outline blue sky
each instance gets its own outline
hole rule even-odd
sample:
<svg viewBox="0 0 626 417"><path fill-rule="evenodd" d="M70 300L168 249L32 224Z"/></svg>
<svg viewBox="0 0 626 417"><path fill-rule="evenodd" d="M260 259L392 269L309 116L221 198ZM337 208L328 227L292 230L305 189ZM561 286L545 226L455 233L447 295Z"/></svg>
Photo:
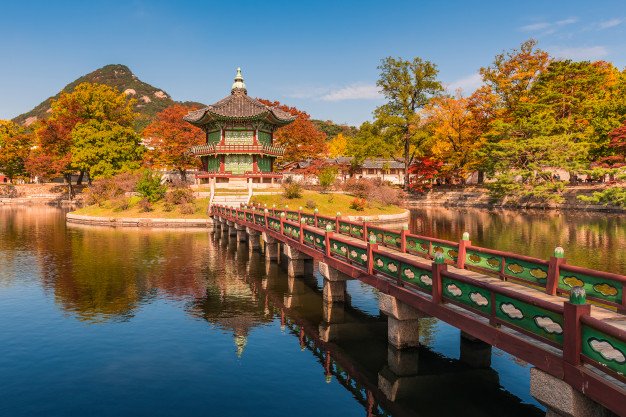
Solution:
<svg viewBox="0 0 626 417"><path fill-rule="evenodd" d="M579 60L607 60L622 70L626 65L626 1L450 1L230 1L43 1L26 2L3 2L0 12L0 119L9 119L29 110L76 78L107 64L125 64L142 80L163 89L176 100L193 100L210 104L228 95L237 69L240 65L250 95L279 101L306 111L314 118L358 125L371 118L375 108L385 102L375 88L380 59L389 56L411 59L417 57L437 63L440 79L452 90L461 86L469 95L479 84L478 69L491 63L497 53L515 48L531 37L554 56Z"/></svg>

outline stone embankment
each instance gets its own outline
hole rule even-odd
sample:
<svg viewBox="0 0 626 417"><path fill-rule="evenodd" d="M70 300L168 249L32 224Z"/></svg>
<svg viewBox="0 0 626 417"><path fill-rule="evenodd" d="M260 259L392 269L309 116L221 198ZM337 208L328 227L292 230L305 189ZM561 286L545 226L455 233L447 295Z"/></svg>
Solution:
<svg viewBox="0 0 626 417"><path fill-rule="evenodd" d="M577 196L583 195L590 196L596 191L602 190L600 188L584 186L578 186L568 187L562 196L565 200L561 203L545 202L530 198L521 200L505 199L501 202L493 203L490 198L486 189L477 187L454 187L441 186L432 189L422 194L411 195L407 200L407 207L434 206L459 207L498 208L524 208L558 209L626 213L626 209L616 206L597 204L591 204L578 200Z"/></svg>
<svg viewBox="0 0 626 417"><path fill-rule="evenodd" d="M37 184L15 185L3 185L0 186L0 205L18 204L19 205L38 205L43 204L65 206L79 206L83 204L81 191L83 187L75 187L75 192L78 193L74 199L70 201L68 197L68 190L66 185L58 184Z"/></svg>
<svg viewBox="0 0 626 417"><path fill-rule="evenodd" d="M212 218L202 219L170 219L148 218L99 217L80 215L69 213L66 216L66 221L70 223L120 227L174 227L181 228L204 227L214 226Z"/></svg>

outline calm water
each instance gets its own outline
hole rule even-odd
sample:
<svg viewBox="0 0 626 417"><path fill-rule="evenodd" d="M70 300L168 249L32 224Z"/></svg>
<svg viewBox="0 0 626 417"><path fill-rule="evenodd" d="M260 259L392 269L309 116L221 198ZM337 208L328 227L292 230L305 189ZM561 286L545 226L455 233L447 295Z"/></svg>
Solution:
<svg viewBox="0 0 626 417"><path fill-rule="evenodd" d="M0 378L3 382L2 416L43 416L290 415L373 415L466 416L542 416L544 411L529 394L529 366L494 348L490 368L474 368L460 359L459 331L432 318L422 322L421 348L399 355L386 344L386 319L379 315L376 291L356 281L349 282L350 305L330 311L322 302L321 276L316 272L308 278L288 279L281 264L266 264L263 256L228 238L205 231L112 229L64 225L64 212L53 207L0 207ZM464 230L471 232L472 243L546 258L557 243L565 247L570 263L594 267L605 263L612 272L624 272L624 253L613 249L624 247L624 220L618 217L503 213L427 209L414 211L411 223L414 231L457 240ZM319 335L334 334L333 342L325 342ZM395 401L389 401L390 386L395 387Z"/></svg>

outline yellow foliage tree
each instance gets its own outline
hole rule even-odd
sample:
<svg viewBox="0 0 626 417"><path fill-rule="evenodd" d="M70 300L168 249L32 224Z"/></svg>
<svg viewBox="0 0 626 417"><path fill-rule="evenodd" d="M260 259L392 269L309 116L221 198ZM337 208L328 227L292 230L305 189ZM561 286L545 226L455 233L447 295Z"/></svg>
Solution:
<svg viewBox="0 0 626 417"><path fill-rule="evenodd" d="M329 152L329 157L334 158L344 156L348 156L348 142L347 138L343 134L339 133L336 137L332 139L328 146Z"/></svg>

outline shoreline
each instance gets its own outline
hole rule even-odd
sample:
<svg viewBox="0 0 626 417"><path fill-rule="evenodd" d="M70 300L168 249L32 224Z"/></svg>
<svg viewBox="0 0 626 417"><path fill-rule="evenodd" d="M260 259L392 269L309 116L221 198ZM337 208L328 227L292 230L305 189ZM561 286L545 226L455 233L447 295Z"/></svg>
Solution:
<svg viewBox="0 0 626 417"><path fill-rule="evenodd" d="M506 198L500 203L491 203L486 189L475 187L468 187L464 189L446 188L432 189L420 195L412 195L406 199L406 207L413 208L433 206L448 207L466 207L490 209L527 210L527 209L544 210L567 210L587 212L600 212L626 214L626 209L618 206L599 204L592 204L580 201L576 197L580 195L591 195L596 189L585 187L573 187L566 190L562 195L564 199L563 203L547 202L542 202L530 199L522 202L508 202Z"/></svg>

